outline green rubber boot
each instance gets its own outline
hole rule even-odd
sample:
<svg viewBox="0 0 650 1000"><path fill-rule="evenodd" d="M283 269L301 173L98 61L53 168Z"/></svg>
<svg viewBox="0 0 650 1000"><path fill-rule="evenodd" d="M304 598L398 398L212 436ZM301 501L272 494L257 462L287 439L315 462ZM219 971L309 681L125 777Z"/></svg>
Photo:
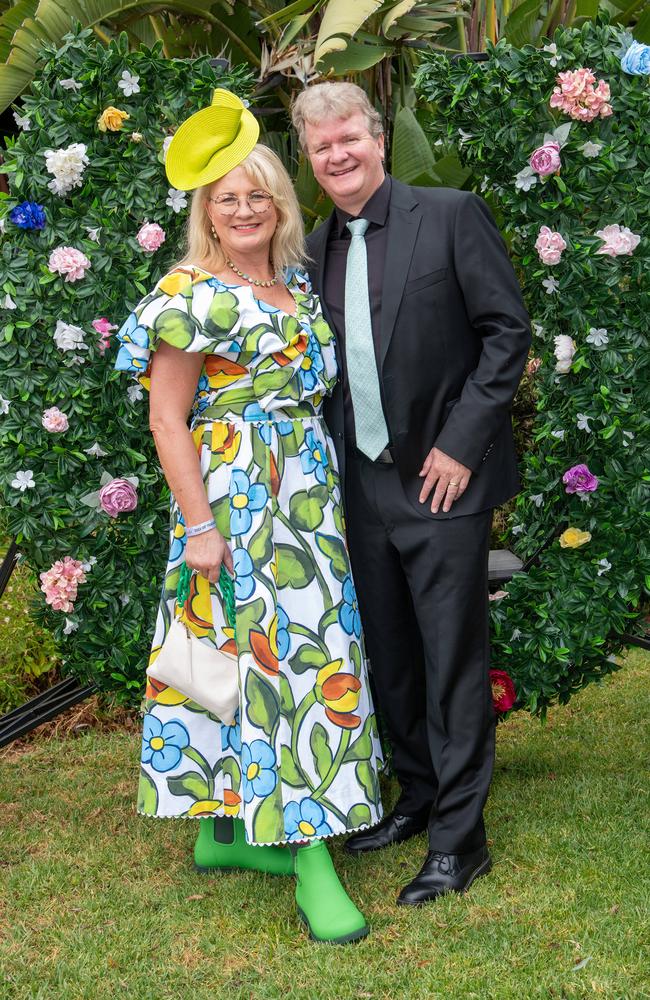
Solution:
<svg viewBox="0 0 650 1000"><path fill-rule="evenodd" d="M366 936L370 932L363 916L348 896L339 880L326 845L321 839L295 849L296 897L299 917L307 925L311 938L316 941L337 944L352 942Z"/></svg>
<svg viewBox="0 0 650 1000"><path fill-rule="evenodd" d="M251 845L246 841L244 822L240 819L229 817L214 817L199 820L199 833L194 849L195 870L205 874L220 871L236 869L249 869L276 875L294 874L294 860L290 848L281 846L263 846Z"/></svg>

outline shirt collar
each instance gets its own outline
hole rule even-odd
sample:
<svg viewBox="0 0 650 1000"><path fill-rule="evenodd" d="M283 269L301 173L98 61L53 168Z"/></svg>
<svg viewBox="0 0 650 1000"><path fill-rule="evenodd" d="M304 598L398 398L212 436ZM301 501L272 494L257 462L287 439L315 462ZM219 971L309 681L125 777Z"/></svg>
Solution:
<svg viewBox="0 0 650 1000"><path fill-rule="evenodd" d="M378 226L385 226L390 202L391 186L391 177L387 174L379 187L371 196L357 217L353 216L338 207L335 209L336 215L336 225L335 229L338 239L350 234L345 225L351 218L363 218Z"/></svg>

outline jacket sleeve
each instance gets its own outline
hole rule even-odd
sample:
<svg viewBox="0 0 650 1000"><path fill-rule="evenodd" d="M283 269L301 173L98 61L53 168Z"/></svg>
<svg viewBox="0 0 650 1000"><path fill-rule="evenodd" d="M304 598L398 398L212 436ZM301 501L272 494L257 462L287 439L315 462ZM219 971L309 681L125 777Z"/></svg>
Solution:
<svg viewBox="0 0 650 1000"><path fill-rule="evenodd" d="M475 472L479 470L510 408L522 375L531 341L530 324L517 279L502 238L486 203L478 196L467 192L459 201L455 219L453 237L453 262L470 323L483 343L478 365L466 380L460 397L435 441L436 447Z"/></svg>

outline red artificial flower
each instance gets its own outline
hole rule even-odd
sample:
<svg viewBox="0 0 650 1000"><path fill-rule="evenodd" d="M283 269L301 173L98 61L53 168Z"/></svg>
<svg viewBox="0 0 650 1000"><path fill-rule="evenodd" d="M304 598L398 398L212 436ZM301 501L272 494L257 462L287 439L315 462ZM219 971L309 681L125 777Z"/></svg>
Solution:
<svg viewBox="0 0 650 1000"><path fill-rule="evenodd" d="M514 684L508 673L502 670L490 669L489 674L492 692L493 704L495 712L500 713L504 713L511 709L516 700L516 692Z"/></svg>

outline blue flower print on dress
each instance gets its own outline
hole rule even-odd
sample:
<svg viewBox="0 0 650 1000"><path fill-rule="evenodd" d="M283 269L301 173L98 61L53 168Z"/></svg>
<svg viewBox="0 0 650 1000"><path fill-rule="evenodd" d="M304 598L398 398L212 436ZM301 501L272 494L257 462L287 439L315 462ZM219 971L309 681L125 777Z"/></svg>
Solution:
<svg viewBox="0 0 650 1000"><path fill-rule="evenodd" d="M285 806L284 811L285 830L288 840L300 840L312 837L321 837L333 834L332 830L326 821L326 813L320 804L307 796L299 802L290 802Z"/></svg>
<svg viewBox="0 0 650 1000"><path fill-rule="evenodd" d="M278 657L279 661L285 660L289 654L290 646L290 635L288 629L290 621L284 609L278 604L277 607L277 632L276 637L278 652Z"/></svg>
<svg viewBox="0 0 650 1000"><path fill-rule="evenodd" d="M246 601L253 593L255 589L254 566L251 556L246 549L241 548L234 551L233 558L235 573L235 596L238 601Z"/></svg>
<svg viewBox="0 0 650 1000"><path fill-rule="evenodd" d="M269 414L265 412L257 402L253 402L245 405L242 415L244 420L251 422L261 421L261 423L258 429L259 435L262 441L268 446L271 444L272 434L272 426L269 418Z"/></svg>
<svg viewBox="0 0 650 1000"><path fill-rule="evenodd" d="M242 750L241 729L238 712L232 725L222 724L221 730L222 738L222 750L225 751L229 748L233 750L239 756Z"/></svg>
<svg viewBox="0 0 650 1000"><path fill-rule="evenodd" d="M169 559L172 562L176 562L181 559L186 545L185 523L181 512L177 509L177 521L172 529Z"/></svg>
<svg viewBox="0 0 650 1000"><path fill-rule="evenodd" d="M354 635L359 638L361 634L361 621L355 588L350 574L348 574L343 581L342 592L342 602L339 608L339 622L347 634Z"/></svg>
<svg viewBox="0 0 650 1000"><path fill-rule="evenodd" d="M273 792L277 784L276 757L274 750L265 740L255 740L250 744L242 743L240 761L241 759L243 795L245 803L250 803L254 796L262 798L267 796Z"/></svg>
<svg viewBox="0 0 650 1000"><path fill-rule="evenodd" d="M117 338L121 345L115 364L116 370L133 371L137 372L146 370L148 364L150 340L148 332L144 326L139 325L137 315L133 311L127 319L117 334Z"/></svg>
<svg viewBox="0 0 650 1000"><path fill-rule="evenodd" d="M317 438L312 429L307 429L305 436L305 443L306 447L300 453L301 464L304 474L314 473L316 478L317 482L324 485L326 482L326 471L329 464L323 443Z"/></svg>
<svg viewBox="0 0 650 1000"><path fill-rule="evenodd" d="M311 392L318 385L318 376L323 370L324 364L319 343L316 339L313 334L310 334L307 349L303 358L302 365L300 371L304 388L307 392Z"/></svg>
<svg viewBox="0 0 650 1000"><path fill-rule="evenodd" d="M245 534L250 528L252 524L252 513L262 510L268 501L268 492L264 484L251 484L248 475L242 470L237 470L232 471L230 485L230 527L232 536Z"/></svg>
<svg viewBox="0 0 650 1000"><path fill-rule="evenodd" d="M148 713L144 715L143 732L142 763L151 765L154 770L160 772L167 772L177 767L182 758L182 750L188 747L190 743L188 731L182 723L176 720L163 724L154 714Z"/></svg>
<svg viewBox="0 0 650 1000"><path fill-rule="evenodd" d="M207 376L204 372L199 379L194 401L194 409L200 414L210 405L215 394L210 389L209 381Z"/></svg>

